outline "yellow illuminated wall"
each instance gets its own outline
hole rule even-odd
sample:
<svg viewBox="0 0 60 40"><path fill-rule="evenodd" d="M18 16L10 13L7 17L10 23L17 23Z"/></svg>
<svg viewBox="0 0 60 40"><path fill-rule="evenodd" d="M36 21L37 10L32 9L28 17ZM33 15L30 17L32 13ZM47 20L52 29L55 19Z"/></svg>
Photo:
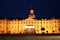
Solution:
<svg viewBox="0 0 60 40"><path fill-rule="evenodd" d="M38 34L42 34L44 32L45 33L49 33L49 34L53 33L57 34L55 33L60 33L60 19L50 18L52 19L45 19L47 18L43 19L43 18L38 20L36 19L32 19L35 18L34 11L35 10L30 10L30 13L27 19L21 19L23 20L17 19L5 19L7 18L3 19L0 19L0 34L7 34L5 33L14 34L22 34L26 31L24 30L29 31L25 29L32 29L30 30L34 29L37 35ZM33 28L26 28L24 27L28 25L31 25L35 27Z"/></svg>
<svg viewBox="0 0 60 40"><path fill-rule="evenodd" d="M7 24L6 26L7 22L6 21L8 20L5 19L0 19L0 34L3 33L1 34L5 34L7 30L6 31Z"/></svg>

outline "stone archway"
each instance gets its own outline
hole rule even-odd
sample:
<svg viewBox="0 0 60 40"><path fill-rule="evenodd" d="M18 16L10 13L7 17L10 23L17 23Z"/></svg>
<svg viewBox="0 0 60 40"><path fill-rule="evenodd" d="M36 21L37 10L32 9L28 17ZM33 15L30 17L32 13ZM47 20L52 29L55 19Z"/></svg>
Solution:
<svg viewBox="0 0 60 40"><path fill-rule="evenodd" d="M32 28L28 28L24 30L23 33L24 34L36 34L35 30Z"/></svg>
<svg viewBox="0 0 60 40"><path fill-rule="evenodd" d="M24 29L23 34L36 34L36 32L34 28L35 27L31 25L27 25L26 27L25 25L25 31Z"/></svg>

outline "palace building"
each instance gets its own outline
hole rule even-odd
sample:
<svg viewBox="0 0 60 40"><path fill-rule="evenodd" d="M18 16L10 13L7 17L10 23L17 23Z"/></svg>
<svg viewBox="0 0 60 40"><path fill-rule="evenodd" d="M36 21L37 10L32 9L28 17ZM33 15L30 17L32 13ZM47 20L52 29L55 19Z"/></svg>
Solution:
<svg viewBox="0 0 60 40"><path fill-rule="evenodd" d="M27 19L22 19L22 20L17 18L15 19L10 19L4 18L0 19L0 34L8 34L6 33L11 34L38 34L47 33L45 34L49 33L48 34L56 33L54 34L60 33L60 19L59 18L55 19L57 18L46 19L48 18L44 18L38 19L40 20L35 19L34 10L31 9L29 15Z"/></svg>

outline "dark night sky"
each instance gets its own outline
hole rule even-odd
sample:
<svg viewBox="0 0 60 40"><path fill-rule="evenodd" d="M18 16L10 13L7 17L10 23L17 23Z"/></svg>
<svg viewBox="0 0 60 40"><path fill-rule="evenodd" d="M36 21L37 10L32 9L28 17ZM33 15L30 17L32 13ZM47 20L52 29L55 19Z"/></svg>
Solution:
<svg viewBox="0 0 60 40"><path fill-rule="evenodd" d="M60 17L60 1L58 0L0 0L0 17L14 18L24 18L28 17L29 13L30 8L31 10L31 4L35 12L35 14L37 18L46 17Z"/></svg>

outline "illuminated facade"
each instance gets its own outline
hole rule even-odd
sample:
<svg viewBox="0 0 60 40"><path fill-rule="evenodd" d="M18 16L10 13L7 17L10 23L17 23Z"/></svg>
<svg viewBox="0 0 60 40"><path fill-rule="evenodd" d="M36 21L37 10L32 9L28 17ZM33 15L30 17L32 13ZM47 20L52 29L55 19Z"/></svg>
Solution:
<svg viewBox="0 0 60 40"><path fill-rule="evenodd" d="M11 34L35 34L33 33L38 34L46 33L50 34L54 33L57 34L55 33L60 33L60 19L50 18L52 19L48 19L44 18L46 19L43 18L38 20L37 19L33 19L35 18L34 11L35 10L30 10L30 13L27 19L21 19L23 20L17 19L10 19L4 18L6 19L0 19L0 34L8 34L6 33Z"/></svg>

